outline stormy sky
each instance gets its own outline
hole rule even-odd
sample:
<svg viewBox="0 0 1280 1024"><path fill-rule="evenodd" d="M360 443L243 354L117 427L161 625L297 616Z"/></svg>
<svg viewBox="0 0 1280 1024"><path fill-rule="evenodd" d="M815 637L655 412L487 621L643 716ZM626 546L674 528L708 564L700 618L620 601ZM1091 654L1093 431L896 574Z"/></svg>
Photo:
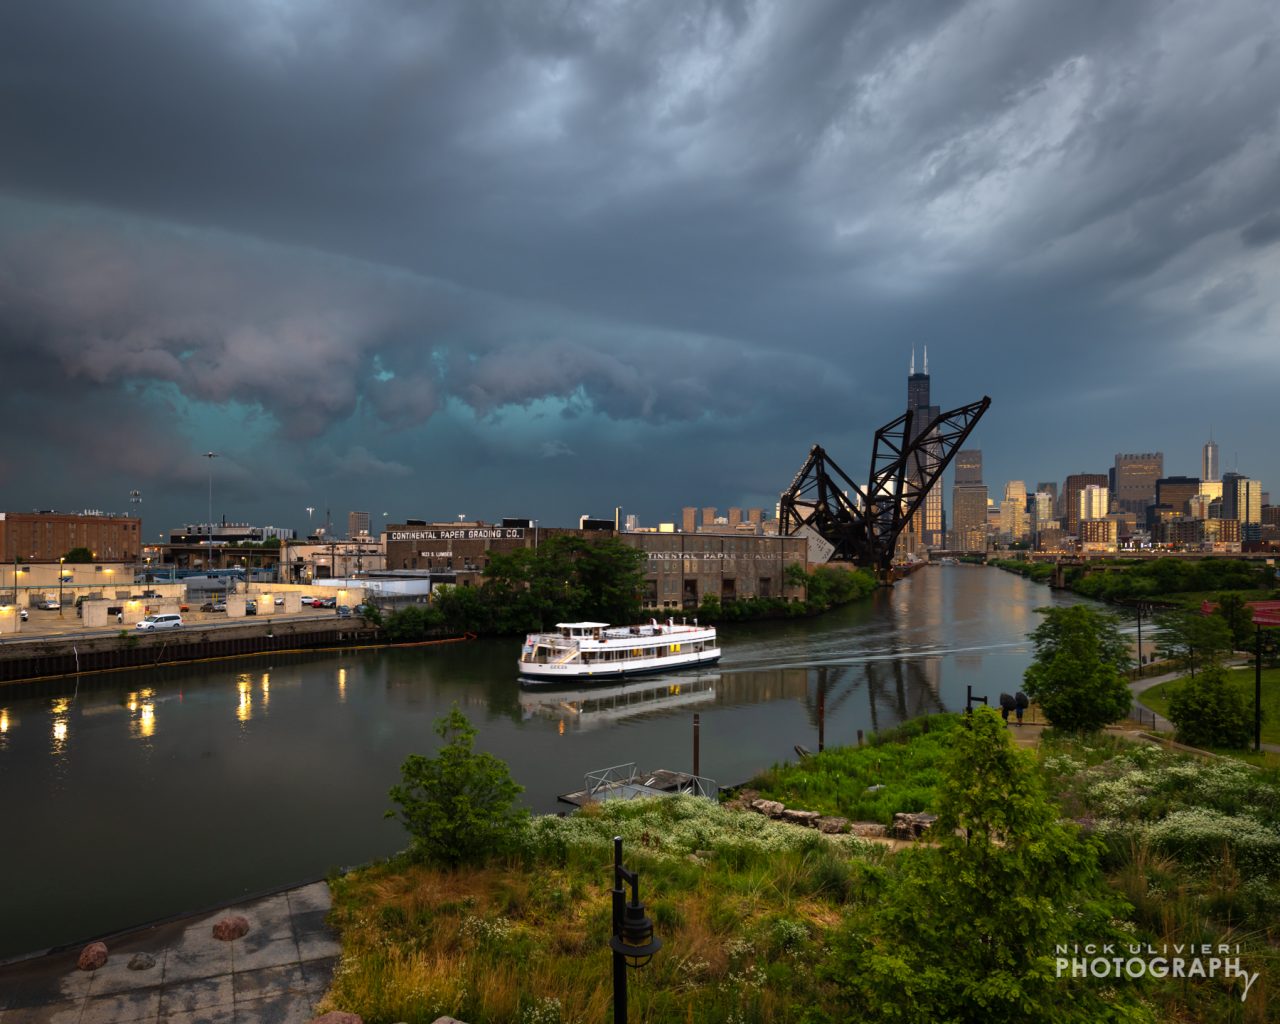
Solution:
<svg viewBox="0 0 1280 1024"><path fill-rule="evenodd" d="M557 525L622 507L646 524L677 518L681 505L773 505L815 441L863 480L875 428L903 411L910 354L928 345L934 401L945 408L992 396L977 435L991 488L1107 470L1117 452L1164 451L1167 473L1198 475L1200 446L1213 430L1224 462L1280 491L1276 408L1280 385L1280 8L1270 2L679 2L160 0L44 0L0 7L0 349L6 441L0 445L0 507L125 510L138 489L147 536L206 517L211 469L215 518L296 527L361 508L375 519L529 516Z"/></svg>

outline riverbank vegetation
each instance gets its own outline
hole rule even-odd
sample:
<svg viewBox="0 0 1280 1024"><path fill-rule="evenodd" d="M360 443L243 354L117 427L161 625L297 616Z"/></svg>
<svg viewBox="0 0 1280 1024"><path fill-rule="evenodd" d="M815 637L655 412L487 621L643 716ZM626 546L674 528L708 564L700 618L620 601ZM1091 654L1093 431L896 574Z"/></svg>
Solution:
<svg viewBox="0 0 1280 1024"><path fill-rule="evenodd" d="M1262 742L1280 744L1280 668L1264 668L1262 675ZM1255 687L1255 668L1250 667L1225 671L1224 684L1235 691L1246 712L1248 727L1244 745L1251 746L1253 738L1253 707ZM1140 699L1144 705L1162 716L1171 720L1170 706L1175 695L1190 681L1189 676L1156 685L1143 692ZM1218 749L1219 743L1198 744Z"/></svg>
<svg viewBox="0 0 1280 1024"><path fill-rule="evenodd" d="M411 606L386 615L383 627L392 643L418 642L446 632L497 635L522 634L549 628L557 622L589 620L625 624L651 617L667 618L669 609L642 609L645 553L611 537L596 542L559 534L549 538L536 548L492 555L480 587L455 586L436 589L430 606ZM795 563L786 569L786 585L805 590L804 600L755 597L723 601L716 595L705 595L697 609L688 613L707 623L746 621L815 615L870 595L877 588L874 576L866 570L819 567L809 573Z"/></svg>
<svg viewBox="0 0 1280 1024"><path fill-rule="evenodd" d="M882 820L894 811L932 808L939 816L925 842L900 851L686 798L605 803L567 817L536 817L520 833L519 843L496 860L451 868L404 856L334 879L334 921L342 931L343 956L325 1007L355 1010L370 1020L431 1021L445 1012L475 1024L596 1021L609 1019L610 839L618 834L663 948L644 971L630 973L632 1021L790 1021L819 1024L852 1021L1265 1021L1273 1018L1275 984L1280 983L1280 775L1222 761L1207 762L1103 733L1075 737L1049 731L1036 751L1015 750L997 713L981 707L970 717L934 715L852 751L830 751L773 774L770 795L793 807L847 811ZM1144 962L1193 945L1229 946L1247 975L1257 975L1243 1003L1244 977L1079 979L1058 975L1058 947L1107 942L1141 948ZM871 796L899 787L884 809L856 802L854 784Z"/></svg>
<svg viewBox="0 0 1280 1024"><path fill-rule="evenodd" d="M908 811L936 813L940 761L960 716L946 713L918 718L890 730L873 734L864 746L834 747L792 763L776 765L747 783L762 798L834 816L891 825L895 812Z"/></svg>

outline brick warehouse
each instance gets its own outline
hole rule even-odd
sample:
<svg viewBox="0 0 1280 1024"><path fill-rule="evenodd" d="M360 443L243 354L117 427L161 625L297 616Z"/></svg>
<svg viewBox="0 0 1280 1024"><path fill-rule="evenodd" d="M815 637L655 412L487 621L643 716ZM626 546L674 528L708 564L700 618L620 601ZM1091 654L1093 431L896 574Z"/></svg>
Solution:
<svg viewBox="0 0 1280 1024"><path fill-rule="evenodd" d="M137 562L141 552L141 522L139 518L120 515L74 514L49 512L15 513L0 513L0 560L11 562L15 559L34 562L55 562L74 548L81 547L91 551L95 560L106 562Z"/></svg>
<svg viewBox="0 0 1280 1024"><path fill-rule="evenodd" d="M507 554L522 548L535 548L552 536L566 535L588 539L617 536L622 542L647 553L644 602L649 607L676 609L696 607L706 595L726 600L777 597L802 599L804 589L785 586L785 569L793 563L808 568L806 539L799 537L758 536L739 533L617 533L613 531L539 527L526 520L505 520L502 526L485 523L411 523L387 527L387 569L396 572L429 574L453 573L459 585L479 585L492 554Z"/></svg>

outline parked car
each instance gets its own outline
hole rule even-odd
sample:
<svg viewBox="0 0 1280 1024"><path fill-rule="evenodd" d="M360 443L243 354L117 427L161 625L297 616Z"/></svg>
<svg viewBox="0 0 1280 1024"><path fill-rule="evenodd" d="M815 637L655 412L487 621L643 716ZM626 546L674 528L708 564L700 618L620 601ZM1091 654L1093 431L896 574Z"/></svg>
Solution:
<svg viewBox="0 0 1280 1024"><path fill-rule="evenodd" d="M205 612L226 612L226 606L225 601L220 600L214 601L206 602L200 606L200 611Z"/></svg>
<svg viewBox="0 0 1280 1024"><path fill-rule="evenodd" d="M352 613L350 607L346 605L336 606L336 613L338 617L345 618L350 618Z"/></svg>
<svg viewBox="0 0 1280 1024"><path fill-rule="evenodd" d="M283 596L276 596L274 599L274 606L283 606L285 602Z"/></svg>
<svg viewBox="0 0 1280 1024"><path fill-rule="evenodd" d="M39 603L38 608L45 610L59 610L61 607L60 602L56 599L47 599Z"/></svg>
<svg viewBox="0 0 1280 1024"><path fill-rule="evenodd" d="M19 611L21 621L29 621L29 614L27 608L20 608Z"/></svg>
<svg viewBox="0 0 1280 1024"><path fill-rule="evenodd" d="M245 615L257 615L257 602L254 600L247 600L245 604Z"/></svg>
<svg viewBox="0 0 1280 1024"><path fill-rule="evenodd" d="M327 597L322 600L320 607L327 608L337 608L337 599L334 597Z"/></svg>
<svg viewBox="0 0 1280 1024"><path fill-rule="evenodd" d="M180 614L172 613L151 614L138 621L135 628L139 630L153 630L179 628L184 624Z"/></svg>
<svg viewBox="0 0 1280 1024"><path fill-rule="evenodd" d="M324 599L320 598L315 598L303 603L309 604L312 608L324 608Z"/></svg>

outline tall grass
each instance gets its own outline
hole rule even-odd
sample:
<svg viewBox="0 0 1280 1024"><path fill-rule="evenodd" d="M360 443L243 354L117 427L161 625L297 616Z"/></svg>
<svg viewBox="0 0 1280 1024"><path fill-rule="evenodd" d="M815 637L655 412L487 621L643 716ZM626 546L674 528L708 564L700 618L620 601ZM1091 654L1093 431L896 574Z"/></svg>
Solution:
<svg viewBox="0 0 1280 1024"><path fill-rule="evenodd" d="M935 811L940 759L946 748L949 733L959 720L958 715L944 714L915 719L887 732L873 735L866 746L833 748L789 764L774 766L747 784L764 798L778 800L792 807L890 825L897 811Z"/></svg>

